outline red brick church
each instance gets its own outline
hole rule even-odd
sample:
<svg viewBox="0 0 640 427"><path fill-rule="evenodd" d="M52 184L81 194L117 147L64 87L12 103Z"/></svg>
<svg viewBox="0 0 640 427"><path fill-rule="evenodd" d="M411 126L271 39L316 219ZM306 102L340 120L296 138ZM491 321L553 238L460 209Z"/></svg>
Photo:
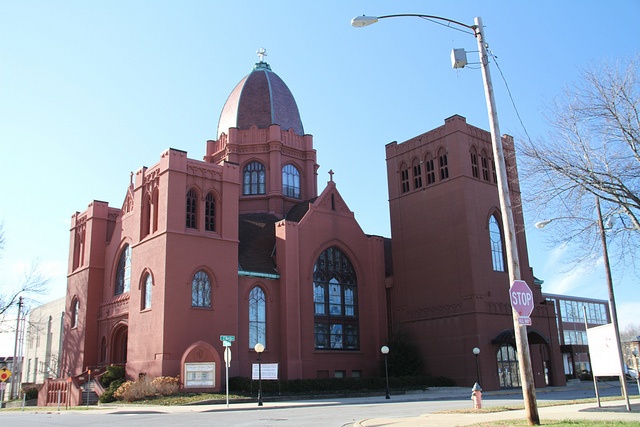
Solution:
<svg viewBox="0 0 640 427"><path fill-rule="evenodd" d="M460 115L446 119L445 125L401 144L387 144L387 157L392 239L364 234L331 176L319 193L316 157L312 136L305 132L294 97L282 79L261 59L233 90L223 107L215 140L206 141L204 160L191 159L186 151L170 148L161 153L154 166L140 168L132 177L121 207L96 200L72 218L62 369L64 376L77 377L93 367L125 363L128 377L180 375L183 388L220 390L224 368L222 335L233 335L230 375L250 377L257 342L264 345L263 362L277 363L280 379L379 376L382 347L396 331L406 331L421 351L425 373L450 377L461 385L473 385L477 372L473 347L481 348L478 366L484 389L518 386L507 276L502 245L500 214L488 132L472 127ZM554 313L539 303L529 334L536 386L564 384ZM522 269L538 303L543 302L539 285L535 285L527 260L524 231L518 235ZM520 192L512 154L511 187L516 196ZM515 219L522 229L522 215Z"/></svg>

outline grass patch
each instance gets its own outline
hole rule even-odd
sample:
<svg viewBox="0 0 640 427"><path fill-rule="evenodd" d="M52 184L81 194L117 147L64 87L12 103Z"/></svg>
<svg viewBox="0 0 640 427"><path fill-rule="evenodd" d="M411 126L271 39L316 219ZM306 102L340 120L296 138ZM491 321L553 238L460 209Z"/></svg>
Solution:
<svg viewBox="0 0 640 427"><path fill-rule="evenodd" d="M175 394L164 396L154 396L132 402L130 404L145 405L156 405L165 406L182 405L202 402L211 401L226 401L226 394L202 393L175 393ZM230 394L228 399L241 399L246 398L249 396Z"/></svg>
<svg viewBox="0 0 640 427"><path fill-rule="evenodd" d="M584 420L541 420L540 426L560 426L583 427L598 427L621 426L636 426L640 425L638 422L616 421L606 421ZM494 421L487 423L479 423L471 425L470 427L510 427L529 426L528 421L526 420L507 420L503 421Z"/></svg>
<svg viewBox="0 0 640 427"><path fill-rule="evenodd" d="M460 414L483 413L491 413L512 411L525 409L524 404L520 405L492 406L484 407L480 409L476 409L470 408L454 410L448 410L436 412L438 414ZM568 405L593 403L597 403L597 398L584 398L582 399L556 401L537 401L537 408L546 407ZM600 398L600 402L623 400L621 396L613 396L609 397L604 397ZM630 400L640 399L640 396L629 396ZM640 424L633 424L636 425L640 425Z"/></svg>

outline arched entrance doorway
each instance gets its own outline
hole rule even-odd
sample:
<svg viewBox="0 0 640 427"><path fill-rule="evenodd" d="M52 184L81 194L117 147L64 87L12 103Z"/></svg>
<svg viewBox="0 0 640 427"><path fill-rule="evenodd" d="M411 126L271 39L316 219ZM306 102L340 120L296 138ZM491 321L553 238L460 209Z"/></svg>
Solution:
<svg viewBox="0 0 640 427"><path fill-rule="evenodd" d="M116 364L125 364L127 360L128 325L121 323L114 327L111 337L111 346L110 359L111 363Z"/></svg>
<svg viewBox="0 0 640 427"><path fill-rule="evenodd" d="M514 329L509 329L503 331L492 340L492 344L497 345L496 362L500 388L510 388L519 387L523 384L520 377L518 355L516 347ZM537 381L537 386L551 385L553 381L552 376L548 373L552 372L549 341L536 330L528 329L527 334L530 351L532 365L535 371L544 373L544 385Z"/></svg>

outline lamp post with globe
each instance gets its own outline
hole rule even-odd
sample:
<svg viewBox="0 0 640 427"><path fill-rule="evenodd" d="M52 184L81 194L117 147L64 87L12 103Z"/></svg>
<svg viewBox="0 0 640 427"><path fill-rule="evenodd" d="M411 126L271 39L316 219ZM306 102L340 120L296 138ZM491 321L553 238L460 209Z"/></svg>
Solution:
<svg viewBox="0 0 640 427"><path fill-rule="evenodd" d="M262 396L261 377L261 355L265 348L264 344L258 343L254 346L254 349L258 355L258 376L259 381L258 402L258 406L263 406Z"/></svg>
<svg viewBox="0 0 640 427"><path fill-rule="evenodd" d="M381 347L381 352L384 356L385 365L385 369L386 389L386 394L385 398L390 400L389 388L388 369L387 356L389 352L389 348L388 346L385 346Z"/></svg>

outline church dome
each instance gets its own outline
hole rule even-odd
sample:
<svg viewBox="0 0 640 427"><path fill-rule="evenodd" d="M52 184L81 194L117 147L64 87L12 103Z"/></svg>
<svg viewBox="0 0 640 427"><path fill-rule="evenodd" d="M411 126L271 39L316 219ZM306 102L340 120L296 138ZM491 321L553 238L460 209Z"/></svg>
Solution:
<svg viewBox="0 0 640 427"><path fill-rule="evenodd" d="M259 128L265 129L274 124L279 125L282 130L292 129L297 135L305 135L298 108L292 93L284 82L271 68L265 61L256 63L251 73L242 79L233 90L229 96L222 110L218 124L217 137L219 138L222 133L228 133L228 129L233 127L243 130L249 129L250 126L255 125Z"/></svg>

